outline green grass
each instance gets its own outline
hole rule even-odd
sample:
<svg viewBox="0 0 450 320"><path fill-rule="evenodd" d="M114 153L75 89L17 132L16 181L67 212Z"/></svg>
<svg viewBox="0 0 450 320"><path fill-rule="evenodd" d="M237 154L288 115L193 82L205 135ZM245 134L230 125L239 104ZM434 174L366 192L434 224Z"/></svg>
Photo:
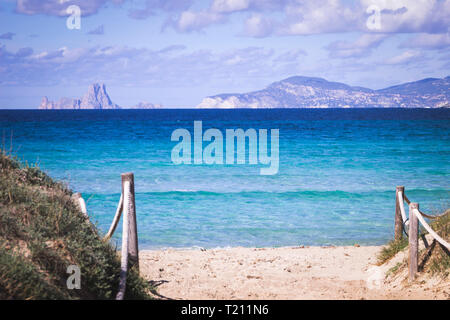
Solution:
<svg viewBox="0 0 450 320"><path fill-rule="evenodd" d="M388 243L382 250L379 254L377 258L378 258L378 265L380 265L386 262L396 255L397 253L401 251L408 246L408 238L404 237L398 240L393 240Z"/></svg>
<svg viewBox="0 0 450 320"><path fill-rule="evenodd" d="M386 273L386 278L390 276L391 275L396 274L401 268L402 267L404 266L404 262L402 263L403 262L398 262L395 266L389 269Z"/></svg>
<svg viewBox="0 0 450 320"><path fill-rule="evenodd" d="M95 226L88 221L71 200L72 193L64 184L55 181L36 167L23 166L0 150L0 299L114 299L118 289L120 268L120 262L116 249L102 239ZM151 288L146 281L139 276L137 271L132 269L128 275L126 295L126 299L148 299ZM68 290L66 283L69 276L66 272L68 265L77 265L81 271L81 290Z"/></svg>
<svg viewBox="0 0 450 320"><path fill-rule="evenodd" d="M440 275L446 278L450 273L450 256L447 251L437 244L432 251L430 256L424 265L423 271L429 271L434 275ZM381 251L378 256L378 266L388 261L398 253L408 247L408 238L404 236L401 240L391 240ZM450 210L447 210L446 213L438 218L431 220L430 226L440 236L448 241L450 237ZM419 263L424 257L425 249L419 253ZM390 273L395 273L399 267L398 265L393 268ZM421 227L421 234L424 235L428 233Z"/></svg>
<svg viewBox="0 0 450 320"><path fill-rule="evenodd" d="M429 260L424 267L428 267L432 274L437 274L441 275L445 277L449 276L450 272L450 256L447 251L442 248L438 243L435 247ZM448 241L450 237L450 210L447 210L445 215L433 220L430 224L431 228L437 232L439 236Z"/></svg>

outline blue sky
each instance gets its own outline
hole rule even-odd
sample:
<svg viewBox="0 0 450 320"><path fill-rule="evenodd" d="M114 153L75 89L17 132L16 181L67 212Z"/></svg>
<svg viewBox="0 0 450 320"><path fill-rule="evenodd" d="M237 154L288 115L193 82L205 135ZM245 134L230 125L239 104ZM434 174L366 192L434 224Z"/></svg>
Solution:
<svg viewBox="0 0 450 320"><path fill-rule="evenodd" d="M123 106L130 106L145 101L173 107L198 105L204 97L221 93L242 92L261 89L273 82L295 75L313 76L376 89L429 77L444 77L450 75L450 0L255 0L13 0L0 0L0 108L36 108L44 95L54 100L64 97L80 97L85 93L89 84L95 82L105 82L113 102ZM81 29L69 29L65 23L69 17L65 9L72 5L78 6L81 12Z"/></svg>

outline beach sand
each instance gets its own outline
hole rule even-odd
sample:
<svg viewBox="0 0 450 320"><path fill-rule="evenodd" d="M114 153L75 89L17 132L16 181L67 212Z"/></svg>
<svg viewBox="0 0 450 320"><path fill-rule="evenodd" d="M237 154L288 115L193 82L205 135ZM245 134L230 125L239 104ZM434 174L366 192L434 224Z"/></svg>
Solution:
<svg viewBox="0 0 450 320"><path fill-rule="evenodd" d="M331 299L450 299L450 283L419 281L412 286L401 280L384 281L384 273L398 261L394 261L383 267L376 267L377 255L382 247L376 246L343 246L333 247L234 248L226 249L177 249L140 251L140 269L143 276L157 285L157 297L173 299ZM395 259L403 259L404 255Z"/></svg>

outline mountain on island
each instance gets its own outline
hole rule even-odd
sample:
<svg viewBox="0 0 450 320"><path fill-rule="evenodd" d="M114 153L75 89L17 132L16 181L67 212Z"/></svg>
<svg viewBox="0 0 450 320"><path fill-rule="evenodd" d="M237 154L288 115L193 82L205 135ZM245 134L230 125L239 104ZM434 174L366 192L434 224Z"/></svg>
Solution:
<svg viewBox="0 0 450 320"><path fill-rule="evenodd" d="M298 76L294 76L271 84L265 89L247 93L235 94L221 94L205 98L197 107L202 108L351 108L355 107L364 108L386 108L390 107L413 108L430 108L447 107L450 102L450 76L441 79L437 78L429 78L414 82L407 83L378 90L373 90L368 88L351 86L343 83L328 81L322 78Z"/></svg>

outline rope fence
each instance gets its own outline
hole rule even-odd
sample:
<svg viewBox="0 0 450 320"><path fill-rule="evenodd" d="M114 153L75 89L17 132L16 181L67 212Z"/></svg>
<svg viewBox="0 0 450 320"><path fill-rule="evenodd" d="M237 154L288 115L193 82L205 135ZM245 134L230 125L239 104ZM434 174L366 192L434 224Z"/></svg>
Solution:
<svg viewBox="0 0 450 320"><path fill-rule="evenodd" d="M419 204L417 203L411 202L405 194L405 190L404 186L396 186L396 199L395 222L395 230L394 239L398 240L403 238L403 232L408 236L409 242L409 280L412 281L414 280L418 271L418 240L419 222L428 232L434 239L433 244L435 240L442 246L448 250L450 250L450 244L436 233L425 220L424 217L431 219L435 219L447 215L450 211L448 210L444 213L440 215L429 215L425 214L419 210ZM409 205L409 217L407 217L404 207L404 201Z"/></svg>
<svg viewBox="0 0 450 320"><path fill-rule="evenodd" d="M123 212L122 248L121 249L121 266L119 286L118 292L116 296L116 300L123 300L125 295L127 274L129 269L134 266L139 270L139 258L136 213L135 201L134 178L133 173L124 173L121 175L122 181L122 191L116 212L112 223L107 234L105 235L104 240L107 241L111 238L115 231ZM409 239L409 277L410 281L414 280L418 271L418 240L419 222L440 245L450 251L450 244L436 233L425 220L424 217L430 219L435 219L450 213L448 209L444 214L436 216L426 214L419 210L419 204L410 201L406 195L404 186L397 186L396 191L395 230L394 238L397 240L402 239L404 232ZM79 193L75 193L74 199L83 214L88 218L85 202ZM407 217L404 205L405 201L409 207L409 217Z"/></svg>

